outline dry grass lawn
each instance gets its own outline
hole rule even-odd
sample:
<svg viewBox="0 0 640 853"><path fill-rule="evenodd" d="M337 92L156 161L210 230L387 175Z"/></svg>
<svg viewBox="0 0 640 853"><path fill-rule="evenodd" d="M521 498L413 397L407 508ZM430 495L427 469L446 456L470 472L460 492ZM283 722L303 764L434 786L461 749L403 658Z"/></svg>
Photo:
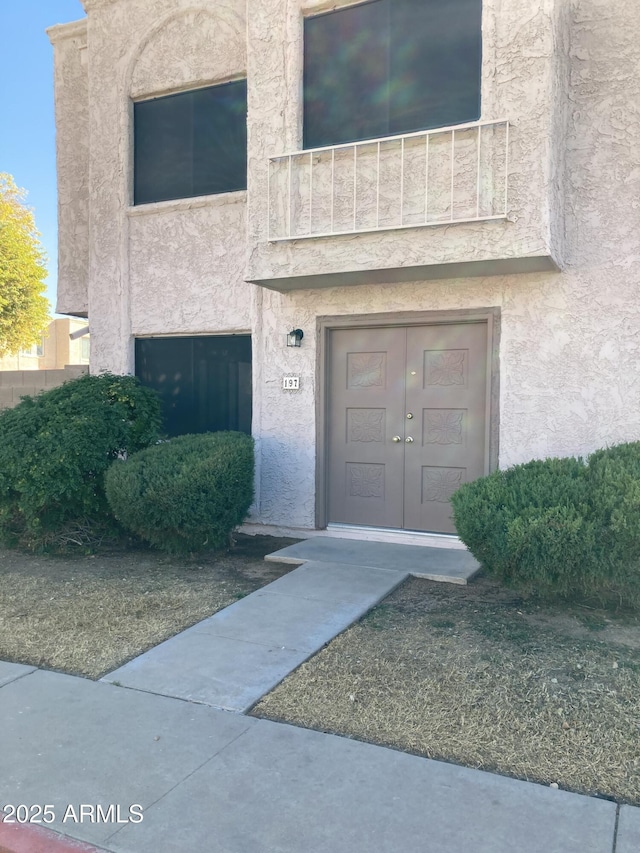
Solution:
<svg viewBox="0 0 640 853"><path fill-rule="evenodd" d="M266 562L263 556L294 541L264 537L237 536L236 546L229 551L190 558L171 557L149 550L115 549L89 557L69 557L37 556L0 548L0 660L19 662L97 679L135 656L291 570L293 566Z"/></svg>
<svg viewBox="0 0 640 853"><path fill-rule="evenodd" d="M293 674L255 707L254 714L386 745L422 755L640 805L640 618L614 616L586 607L540 607L524 601L484 577L465 587L412 579Z"/></svg>

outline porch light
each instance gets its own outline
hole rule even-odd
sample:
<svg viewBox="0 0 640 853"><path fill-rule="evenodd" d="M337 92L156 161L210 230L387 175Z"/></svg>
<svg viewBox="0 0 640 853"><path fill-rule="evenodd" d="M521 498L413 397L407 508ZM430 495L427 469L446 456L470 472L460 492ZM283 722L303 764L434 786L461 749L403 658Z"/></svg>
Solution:
<svg viewBox="0 0 640 853"><path fill-rule="evenodd" d="M305 335L301 329L297 328L289 332L287 336L287 347L301 347L301 341Z"/></svg>

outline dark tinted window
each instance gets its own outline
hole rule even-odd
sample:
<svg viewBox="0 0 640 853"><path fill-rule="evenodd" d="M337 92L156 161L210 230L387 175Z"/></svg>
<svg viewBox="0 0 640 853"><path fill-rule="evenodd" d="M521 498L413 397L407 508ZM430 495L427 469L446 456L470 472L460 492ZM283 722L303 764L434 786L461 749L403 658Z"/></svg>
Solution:
<svg viewBox="0 0 640 853"><path fill-rule="evenodd" d="M134 203L138 204L246 189L246 160L247 138L246 122L247 102L246 80L134 103Z"/></svg>
<svg viewBox="0 0 640 853"><path fill-rule="evenodd" d="M136 374L144 384L158 391L162 402L165 432L170 436L221 430L238 430L250 434L252 406L251 369L252 354L250 335L136 339Z"/></svg>
<svg viewBox="0 0 640 853"><path fill-rule="evenodd" d="M304 147L317 147L474 121L480 117L481 41L482 0L374 0L357 6L306 19L305 24L304 111Z"/></svg>

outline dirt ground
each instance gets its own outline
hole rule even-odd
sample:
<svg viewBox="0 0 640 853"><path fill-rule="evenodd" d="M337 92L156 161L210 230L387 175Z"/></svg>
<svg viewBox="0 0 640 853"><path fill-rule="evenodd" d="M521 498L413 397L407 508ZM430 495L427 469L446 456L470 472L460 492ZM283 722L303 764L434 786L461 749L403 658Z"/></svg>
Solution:
<svg viewBox="0 0 640 853"><path fill-rule="evenodd" d="M148 549L111 548L91 556L74 557L38 556L0 548L0 660L23 663L93 678L98 678L151 647L290 571L294 566L263 561L264 556L295 541L263 536L254 537L238 535L233 549L191 558L170 557Z"/></svg>
<svg viewBox="0 0 640 853"><path fill-rule="evenodd" d="M348 736L435 758L640 805L640 615L608 613L588 606L542 606L518 597L484 577L465 587L410 579L359 622L303 665L254 708L253 714Z"/></svg>

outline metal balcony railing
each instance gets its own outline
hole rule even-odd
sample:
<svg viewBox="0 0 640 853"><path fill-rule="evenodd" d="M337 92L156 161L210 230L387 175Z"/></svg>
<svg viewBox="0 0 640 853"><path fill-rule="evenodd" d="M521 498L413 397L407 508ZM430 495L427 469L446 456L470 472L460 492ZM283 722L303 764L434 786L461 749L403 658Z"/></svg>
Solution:
<svg viewBox="0 0 640 853"><path fill-rule="evenodd" d="M508 209L509 121L501 120L480 122L402 135L295 152L274 157L269 160L268 203L269 217L268 238L270 242L382 231L506 218Z"/></svg>

